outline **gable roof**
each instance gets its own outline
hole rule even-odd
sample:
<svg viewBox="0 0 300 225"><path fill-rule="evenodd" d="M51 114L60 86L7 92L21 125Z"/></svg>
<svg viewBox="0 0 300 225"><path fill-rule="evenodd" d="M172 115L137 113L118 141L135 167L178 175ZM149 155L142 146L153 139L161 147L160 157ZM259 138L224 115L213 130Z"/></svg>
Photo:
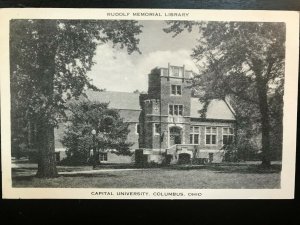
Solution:
<svg viewBox="0 0 300 225"><path fill-rule="evenodd" d="M222 100L213 99L215 100L211 100L208 106L206 114L206 119L211 119L230 120L235 120L235 117L234 112L229 104ZM203 109L204 103L200 103L199 98L191 98L191 118L201 118L201 114L198 112Z"/></svg>
<svg viewBox="0 0 300 225"><path fill-rule="evenodd" d="M85 93L90 101L93 101L105 103L109 103L110 108L126 110L136 110L140 111L141 109L139 96L140 94L125 92L105 91L100 92L98 91L87 90ZM234 112L231 106L227 102L220 100L214 99L209 103L206 114L206 119L229 120L235 120ZM203 109L204 103L200 103L199 98L191 97L191 112L190 114L191 118L201 118L199 111ZM136 118L133 119L136 120Z"/></svg>
<svg viewBox="0 0 300 225"><path fill-rule="evenodd" d="M139 98L139 94L124 92L123 92L101 91L103 92L88 90L85 93L90 101L94 101L104 103L109 103L109 108L119 109L136 110L141 110Z"/></svg>

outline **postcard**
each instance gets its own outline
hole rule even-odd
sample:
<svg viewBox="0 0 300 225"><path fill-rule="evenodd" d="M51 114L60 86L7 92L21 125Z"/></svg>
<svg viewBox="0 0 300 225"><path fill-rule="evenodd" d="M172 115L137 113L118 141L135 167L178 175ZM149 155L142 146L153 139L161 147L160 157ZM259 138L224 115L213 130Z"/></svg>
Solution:
<svg viewBox="0 0 300 225"><path fill-rule="evenodd" d="M159 9L0 9L1 105L1 120L2 198L23 199L294 199L297 114L299 35L299 12L284 11Z"/></svg>

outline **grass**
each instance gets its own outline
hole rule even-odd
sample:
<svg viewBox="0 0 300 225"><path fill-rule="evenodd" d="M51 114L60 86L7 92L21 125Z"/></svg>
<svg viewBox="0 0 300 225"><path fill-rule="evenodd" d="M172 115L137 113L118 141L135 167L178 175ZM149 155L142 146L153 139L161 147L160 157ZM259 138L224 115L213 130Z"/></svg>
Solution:
<svg viewBox="0 0 300 225"><path fill-rule="evenodd" d="M250 165L246 164L240 165L231 165L222 164L218 165L192 166L180 166L161 168L153 168L127 171L123 170L85 174L81 174L80 171L85 169L81 168L77 168L78 173L61 175L57 178L45 179L36 178L34 175L35 170L26 168L16 168L12 170L13 174L13 187L25 187L70 188L184 188L207 189L266 189L280 188L280 165L275 165L268 169L262 168L258 165ZM59 171L67 171L72 170L60 168Z"/></svg>

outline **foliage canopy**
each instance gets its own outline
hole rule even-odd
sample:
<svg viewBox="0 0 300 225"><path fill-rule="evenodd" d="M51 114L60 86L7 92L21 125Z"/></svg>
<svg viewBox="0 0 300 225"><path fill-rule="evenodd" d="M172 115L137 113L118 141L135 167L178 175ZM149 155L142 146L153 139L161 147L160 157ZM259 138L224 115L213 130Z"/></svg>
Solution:
<svg viewBox="0 0 300 225"><path fill-rule="evenodd" d="M285 23L241 22L206 22L184 21L168 21L168 27L163 30L168 33L173 33L174 37L179 34L184 30L190 31L195 28L199 29L199 35L198 44L193 50L192 57L196 62L199 69L199 75L194 78L193 85L199 95L199 99L207 105L211 99L230 99L235 108L241 127L250 130L255 130L259 129L262 135L262 146L263 156L262 160L264 165L270 165L270 132L275 129L276 137L280 137L282 133L282 116L284 75L285 51ZM202 112L205 117L206 106ZM282 136L278 141L282 140Z"/></svg>
<svg viewBox="0 0 300 225"><path fill-rule="evenodd" d="M59 123L58 118L65 118L66 102L81 95L85 88L98 89L90 83L87 73L95 63L93 59L98 45L109 42L115 47L126 48L129 54L135 51L139 52L138 46L139 40L137 37L141 32L141 26L136 21L98 20L10 20L10 47L11 89L12 135L13 147L27 139L19 133L26 132L30 134L29 127L33 127L37 135L36 146L39 152L38 176L43 177L52 177L58 175L55 168L54 147L54 127Z"/></svg>
<svg viewBox="0 0 300 225"><path fill-rule="evenodd" d="M115 154L130 155L129 147L133 144L126 141L127 140L127 136L130 131L128 128L128 123L125 123L119 114L118 110L108 108L108 103L101 103L85 101L86 102L75 102L71 103L69 108L70 112L70 116L68 122L62 141L63 145L67 148L67 156L78 162L87 162L90 155L90 151L96 147L96 150L100 150L104 151L109 150L115 150ZM93 141L93 137L92 130L97 132Z"/></svg>

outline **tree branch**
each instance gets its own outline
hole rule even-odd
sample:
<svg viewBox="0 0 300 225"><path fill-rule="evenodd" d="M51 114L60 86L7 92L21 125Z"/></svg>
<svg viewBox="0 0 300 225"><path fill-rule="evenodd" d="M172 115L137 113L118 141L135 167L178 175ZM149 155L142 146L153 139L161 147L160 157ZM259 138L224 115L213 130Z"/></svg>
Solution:
<svg viewBox="0 0 300 225"><path fill-rule="evenodd" d="M241 92L237 92L233 90L230 88L227 89L233 94L237 96L241 99L245 101L246 101L250 102L254 104L258 104L258 102L246 96L241 94Z"/></svg>

